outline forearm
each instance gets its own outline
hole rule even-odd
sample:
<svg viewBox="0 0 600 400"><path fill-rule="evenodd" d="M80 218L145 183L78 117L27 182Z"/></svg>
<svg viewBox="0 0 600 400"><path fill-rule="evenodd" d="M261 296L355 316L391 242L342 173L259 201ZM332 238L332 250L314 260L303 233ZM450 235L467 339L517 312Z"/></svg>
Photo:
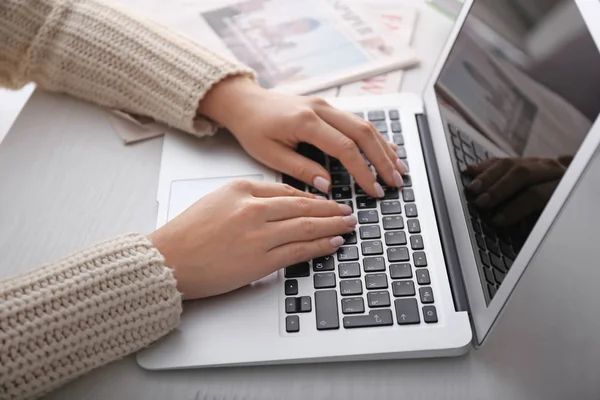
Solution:
<svg viewBox="0 0 600 400"><path fill-rule="evenodd" d="M163 258L146 237L139 235L127 235L94 246L24 275L0 283L0 398L20 399L37 397L88 371L139 350L161 337L178 325L181 311L181 297L171 270L164 266Z"/></svg>
<svg viewBox="0 0 600 400"><path fill-rule="evenodd" d="M164 27L102 0L1 0L0 5L0 85L17 88L31 81L48 90L66 93L108 107L148 116L188 132L199 133L205 126L197 120L197 106L211 87L226 77L234 75L252 76L252 70L227 59Z"/></svg>

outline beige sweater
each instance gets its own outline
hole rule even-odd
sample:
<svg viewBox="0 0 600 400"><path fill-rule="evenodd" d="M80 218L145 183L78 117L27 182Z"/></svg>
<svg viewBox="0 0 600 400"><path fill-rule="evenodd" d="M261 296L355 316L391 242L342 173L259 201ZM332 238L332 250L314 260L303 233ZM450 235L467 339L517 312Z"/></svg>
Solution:
<svg viewBox="0 0 600 400"><path fill-rule="evenodd" d="M181 311L181 299L171 270L164 265L163 258L144 236L133 234L110 240L23 275L0 282L0 399L18 399L35 398L90 370L138 350L166 334L178 324ZM232 62L165 28L100 0L0 0L0 86L18 88L33 80L42 89L66 93L104 106L149 116L190 133L201 134L206 125L196 114L199 102L212 85L233 74L253 74L249 69Z"/></svg>

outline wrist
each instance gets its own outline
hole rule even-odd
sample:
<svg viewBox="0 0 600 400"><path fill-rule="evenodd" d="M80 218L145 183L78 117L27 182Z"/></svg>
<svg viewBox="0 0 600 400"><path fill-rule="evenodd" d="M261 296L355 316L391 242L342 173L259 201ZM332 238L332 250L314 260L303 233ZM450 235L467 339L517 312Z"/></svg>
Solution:
<svg viewBox="0 0 600 400"><path fill-rule="evenodd" d="M198 113L230 129L233 121L242 119L244 114L249 111L250 105L258 99L265 91L247 76L237 75L227 78L217 83L211 88L200 102L198 109Z"/></svg>

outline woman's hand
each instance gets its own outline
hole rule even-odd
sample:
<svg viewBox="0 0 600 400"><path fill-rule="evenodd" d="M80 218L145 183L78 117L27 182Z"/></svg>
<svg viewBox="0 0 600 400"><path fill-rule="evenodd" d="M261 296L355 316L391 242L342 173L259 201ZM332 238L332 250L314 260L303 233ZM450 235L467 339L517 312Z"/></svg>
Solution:
<svg viewBox="0 0 600 400"><path fill-rule="evenodd" d="M388 185L401 187L403 182L401 175L408 171L395 152L395 145L389 143L380 135L371 123L351 114L333 108L321 99L288 95L265 90L247 78L235 77L221 82L211 89L200 105L199 112L221 124L231 131L248 153L263 164L300 180L324 193L330 192L331 178L324 167L294 152L300 142L310 143L329 155L339 159L365 192L374 197L384 197L383 189L361 155L361 151L366 155L378 173Z"/></svg>
<svg viewBox="0 0 600 400"><path fill-rule="evenodd" d="M235 181L204 197L177 217L150 235L149 239L165 258L166 265L172 268L180 291L185 299L201 298L229 292L266 276L280 268L318 257L334 253L344 242L341 236L354 230L357 220L351 213L351 208L333 201L321 200L309 193L299 191L287 185L261 182Z"/></svg>

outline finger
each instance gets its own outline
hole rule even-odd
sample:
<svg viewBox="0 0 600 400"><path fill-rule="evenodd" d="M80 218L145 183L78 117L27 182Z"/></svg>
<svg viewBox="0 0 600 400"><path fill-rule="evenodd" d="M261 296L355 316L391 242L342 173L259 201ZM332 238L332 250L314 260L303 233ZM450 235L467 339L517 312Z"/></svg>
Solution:
<svg viewBox="0 0 600 400"><path fill-rule="evenodd" d="M327 201L303 198L299 197L295 198L289 197L281 197L279 198L267 199L267 221L271 222L285 220L302 217L329 217L350 215L352 212L352 208L344 204L339 204L334 201Z"/></svg>
<svg viewBox="0 0 600 400"><path fill-rule="evenodd" d="M553 181L560 178L564 172L564 168L557 162L553 160L530 160L529 162L516 164L504 175L498 181L494 182L490 188L476 199L475 204L479 207L486 209L491 209L512 196L524 188L536 184L540 184L549 181Z"/></svg>
<svg viewBox="0 0 600 400"><path fill-rule="evenodd" d="M262 157L262 162L269 167L285 174L293 177L309 185L314 187L323 193L328 193L331 186L331 179L329 174L323 166L299 154L288 147L281 145L269 152Z"/></svg>
<svg viewBox="0 0 600 400"><path fill-rule="evenodd" d="M516 197L508 204L502 208L503 209L492 218L492 223L500 227L508 227L513 225L535 212L542 210L552 195L559 181L552 181L531 187Z"/></svg>
<svg viewBox="0 0 600 400"><path fill-rule="evenodd" d="M294 197L312 199L316 199L316 195L296 189L286 184L270 182L251 182L250 193L252 196L260 198L285 197Z"/></svg>
<svg viewBox="0 0 600 400"><path fill-rule="evenodd" d="M304 217L296 218L280 221L270 223L268 245L270 249L290 243L310 241L325 237L331 237L348 233L355 229L357 223L357 219L355 215L344 216L340 216L324 218Z"/></svg>
<svg viewBox="0 0 600 400"><path fill-rule="evenodd" d="M493 162L489 163L489 167L482 170L471 183L467 189L473 194L477 194L485 192L490 187L499 179L511 169L514 164L513 160L506 158L501 159L497 159Z"/></svg>
<svg viewBox="0 0 600 400"><path fill-rule="evenodd" d="M313 259L319 257L335 253L344 242L344 239L340 236L333 236L335 237L321 238L316 240L305 242L297 242L284 245L270 250L267 254L267 262L271 265L275 265L279 267L284 267Z"/></svg>
<svg viewBox="0 0 600 400"><path fill-rule="evenodd" d="M498 162L500 160L498 158L494 158L475 164L469 164L465 170L465 173L471 177L475 177L480 174L482 173L493 165L493 164Z"/></svg>
<svg viewBox="0 0 600 400"><path fill-rule="evenodd" d="M307 124L302 131L298 132L298 138L302 141L307 142L317 147L326 153L340 160L350 174L352 174L357 182L363 189L367 193L372 197L379 198L384 196L384 191L367 165L355 142L347 136L344 135L320 119L312 124Z"/></svg>
<svg viewBox="0 0 600 400"><path fill-rule="evenodd" d="M366 155L368 159L375 168L379 176L390 186L402 186L402 180L397 169L397 165L394 165L396 155L389 156L387 152L388 146L384 145L384 140L371 123L354 115L347 113L329 106L319 106L315 108L318 115L327 123L341 133L353 140Z"/></svg>
<svg viewBox="0 0 600 400"><path fill-rule="evenodd" d="M399 147L395 144L387 141L383 136L379 135L379 139L384 149L388 155L397 171L402 175L408 174L408 168L404 162L397 156L397 151Z"/></svg>

